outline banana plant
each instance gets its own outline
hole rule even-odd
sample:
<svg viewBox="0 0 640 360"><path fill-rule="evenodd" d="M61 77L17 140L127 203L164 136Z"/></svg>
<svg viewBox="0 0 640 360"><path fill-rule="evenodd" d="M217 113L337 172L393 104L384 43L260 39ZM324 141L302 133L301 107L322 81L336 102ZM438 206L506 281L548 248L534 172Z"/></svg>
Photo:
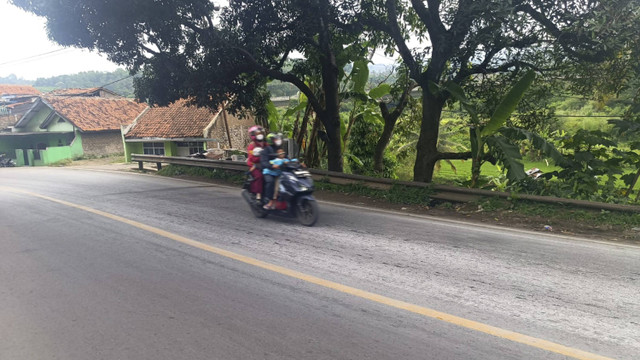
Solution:
<svg viewBox="0 0 640 360"><path fill-rule="evenodd" d="M466 97L463 90L459 85L452 82L446 83L444 87L462 106L471 118L470 137L472 160L472 168L471 187L477 187L479 178L481 166L486 160L486 154L490 155L502 164L507 171L507 178L511 181L522 180L526 177L519 148L511 139L500 132L505 129L504 125L515 109L527 90L535 79L534 71L528 71L508 92L497 107L489 120L485 122L481 120L475 107Z"/></svg>

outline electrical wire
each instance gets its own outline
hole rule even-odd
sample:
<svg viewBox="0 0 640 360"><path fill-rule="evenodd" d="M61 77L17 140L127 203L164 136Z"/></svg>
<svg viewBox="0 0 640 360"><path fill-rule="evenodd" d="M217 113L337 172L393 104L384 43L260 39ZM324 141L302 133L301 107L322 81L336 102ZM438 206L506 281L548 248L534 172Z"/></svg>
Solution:
<svg viewBox="0 0 640 360"><path fill-rule="evenodd" d="M73 50L74 49L68 48L62 48L60 49L59 49L43 53L30 56L24 58L18 59L13 60L2 63L0 63L0 66L16 64L17 63L22 63L27 62L38 59L37 60L51 56L56 53Z"/></svg>

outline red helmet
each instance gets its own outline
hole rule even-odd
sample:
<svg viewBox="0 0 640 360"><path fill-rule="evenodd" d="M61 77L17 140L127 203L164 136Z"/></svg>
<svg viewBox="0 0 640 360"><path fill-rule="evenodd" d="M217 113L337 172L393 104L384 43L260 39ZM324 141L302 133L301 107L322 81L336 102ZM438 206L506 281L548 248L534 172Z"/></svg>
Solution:
<svg viewBox="0 0 640 360"><path fill-rule="evenodd" d="M263 141L264 139L264 130L261 126L257 125L253 126L248 129L248 133L252 141ZM261 139L257 139L256 137L260 132L263 136L263 138Z"/></svg>

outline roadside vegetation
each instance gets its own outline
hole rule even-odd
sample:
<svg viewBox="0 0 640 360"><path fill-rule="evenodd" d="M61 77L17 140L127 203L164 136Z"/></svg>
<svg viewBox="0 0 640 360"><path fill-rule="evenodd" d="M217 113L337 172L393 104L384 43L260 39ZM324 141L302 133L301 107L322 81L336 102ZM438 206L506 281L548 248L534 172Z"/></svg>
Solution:
<svg viewBox="0 0 640 360"><path fill-rule="evenodd" d="M119 11L104 11L104 0L85 0L80 8L75 0L51 2L12 0L13 4L45 18L50 37L62 45L82 47L101 52L136 76L133 81L137 98L152 105L164 105L185 97L196 105L217 109L224 103L231 113L256 115L256 122L273 131L282 132L296 143L305 162L315 168L396 179L450 183L460 186L615 203L639 203L640 194L640 3L630 0L589 1L565 0L503 2L490 0L440 2L395 0L314 1L292 0L273 2L237 0L220 7L208 0L165 2L151 8L139 2L113 0L109 6ZM394 65L376 71L372 60L382 53L395 60ZM291 101L278 109L272 100L287 96ZM535 180L524 172L535 167L543 173Z"/></svg>

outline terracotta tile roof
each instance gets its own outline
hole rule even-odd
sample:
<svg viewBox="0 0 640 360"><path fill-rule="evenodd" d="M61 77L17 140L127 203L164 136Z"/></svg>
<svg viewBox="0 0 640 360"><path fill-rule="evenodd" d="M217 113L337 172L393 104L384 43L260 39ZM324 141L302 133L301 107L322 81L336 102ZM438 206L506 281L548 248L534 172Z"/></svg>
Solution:
<svg viewBox="0 0 640 360"><path fill-rule="evenodd" d="M170 139L189 138L203 138L203 131L216 116L210 109L193 106L188 105L186 100L179 100L166 107L160 107L150 108L137 119L136 123L125 136L127 138L143 138L150 137Z"/></svg>
<svg viewBox="0 0 640 360"><path fill-rule="evenodd" d="M0 96L11 95L41 95L40 91L33 87L28 85L18 85L0 84Z"/></svg>
<svg viewBox="0 0 640 360"><path fill-rule="evenodd" d="M46 94L49 95L54 95L58 96L71 95L75 96L80 95L91 94L99 90L101 88L95 87L93 88L77 88L59 89L53 90Z"/></svg>
<svg viewBox="0 0 640 360"><path fill-rule="evenodd" d="M111 99L96 97L64 97L49 96L41 98L57 112L83 131L119 130L122 125L130 125L138 115L146 108L146 104L137 103L126 99Z"/></svg>

